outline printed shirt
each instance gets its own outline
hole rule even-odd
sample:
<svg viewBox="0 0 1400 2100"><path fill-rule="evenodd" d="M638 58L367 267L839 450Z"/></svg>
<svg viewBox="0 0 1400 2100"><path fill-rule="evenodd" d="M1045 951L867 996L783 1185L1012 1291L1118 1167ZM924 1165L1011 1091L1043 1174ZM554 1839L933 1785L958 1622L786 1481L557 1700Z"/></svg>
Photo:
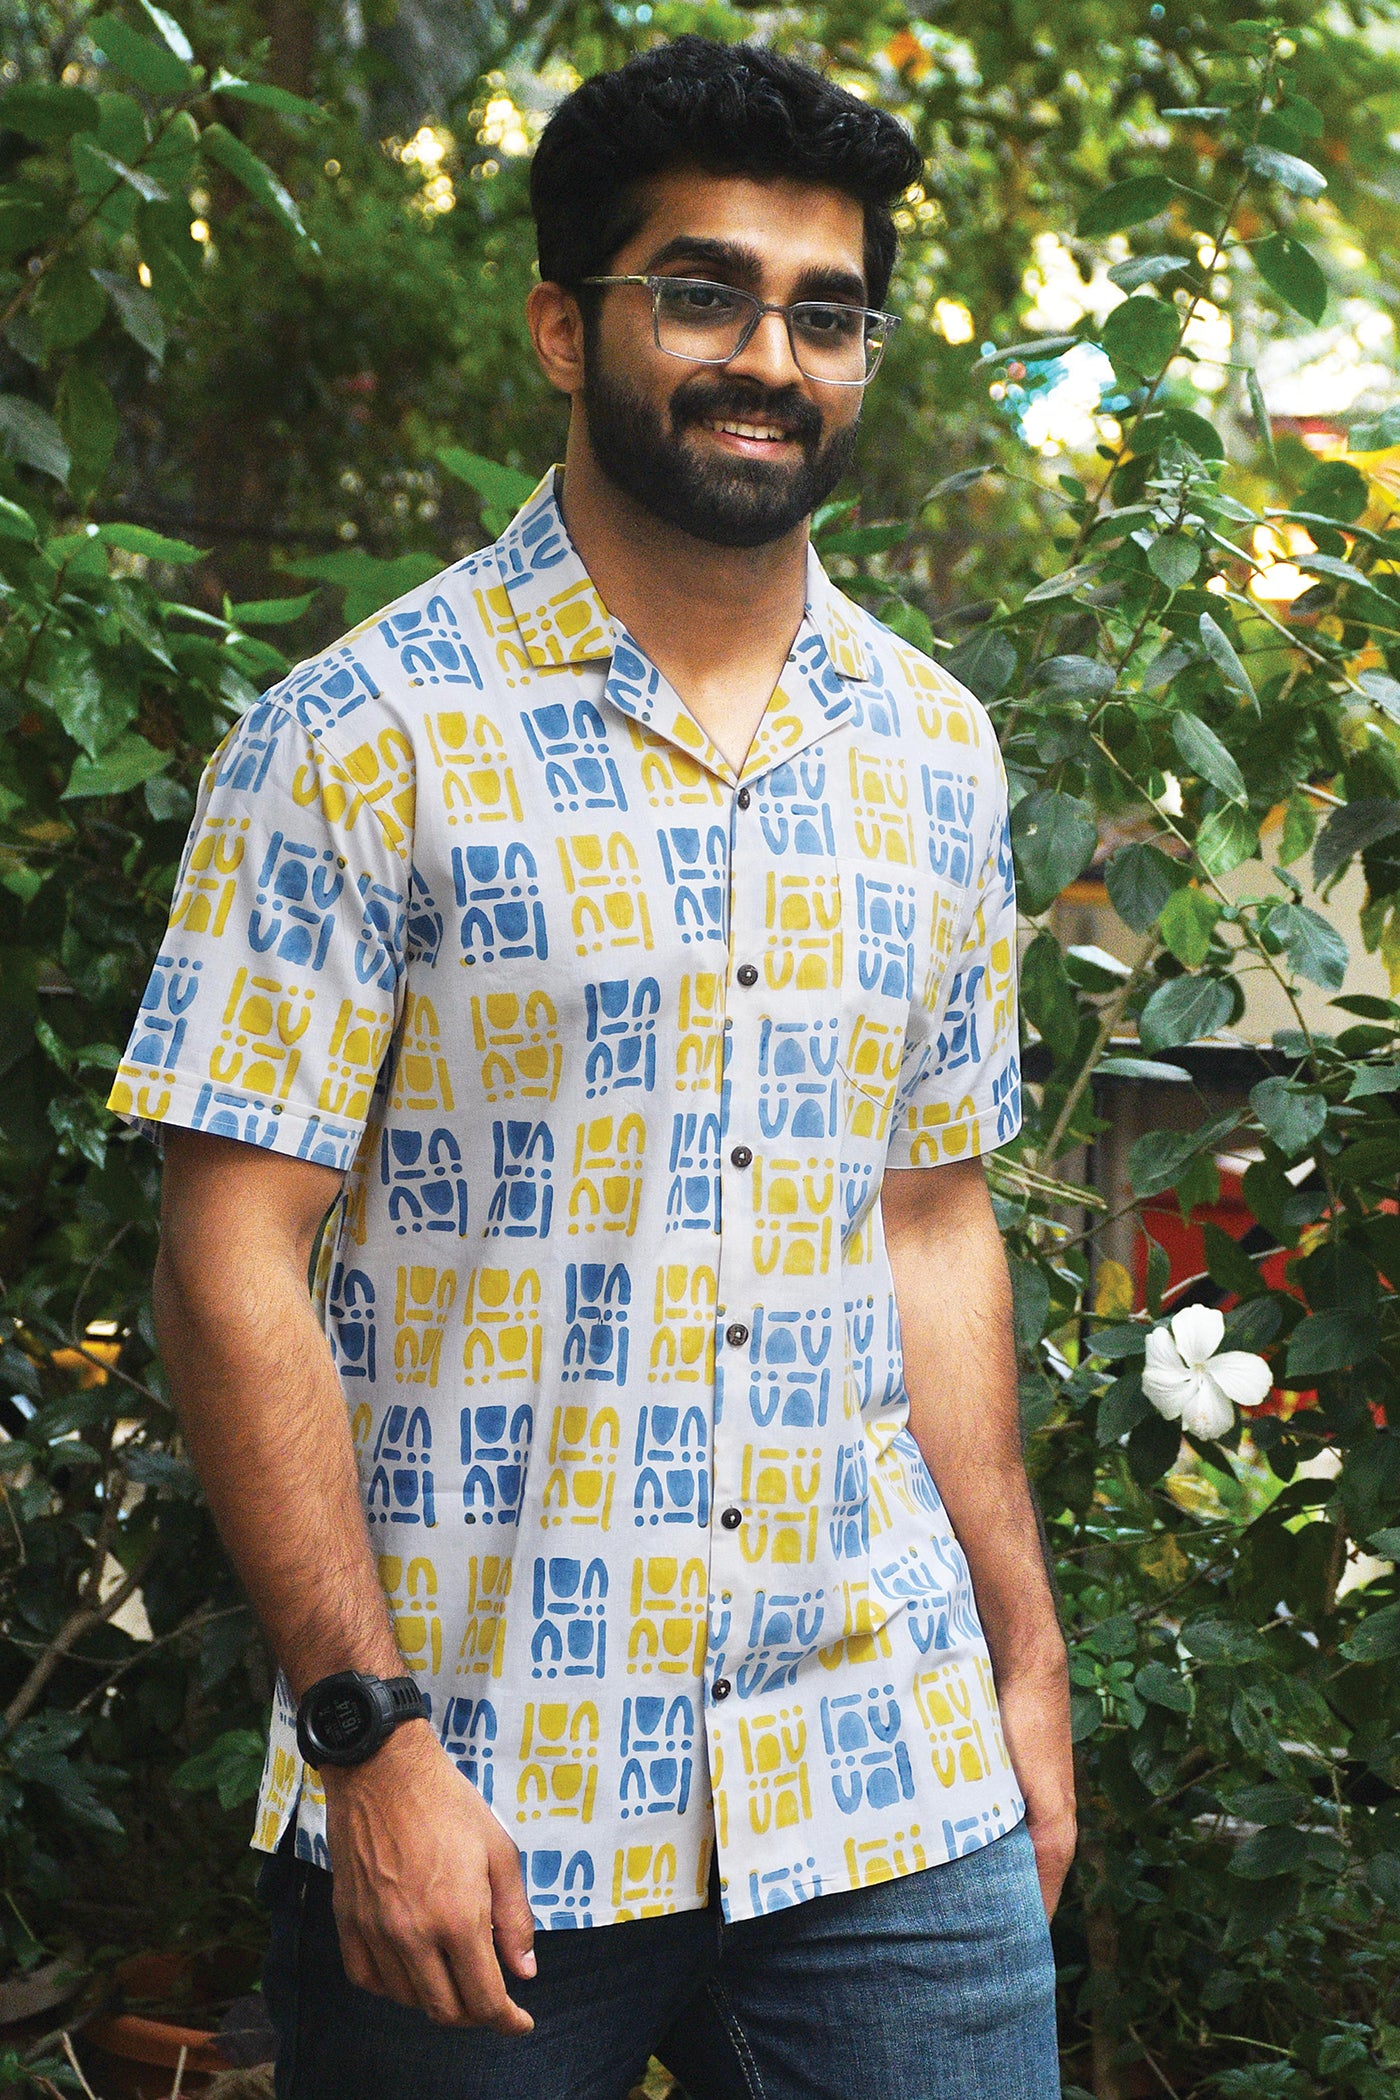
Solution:
<svg viewBox="0 0 1400 2100"><path fill-rule="evenodd" d="M884 1168L933 1167L1004 1143L1019 1127L1013 888L1003 773L987 717L971 694L844 597L811 556L806 616L739 775L600 600L567 534L550 477L494 546L458 563L289 675L240 720L207 767L169 924L110 1102L126 1118L216 1133L345 1173L323 1240L317 1293L352 1421L368 1529L404 1659L428 1697L437 1736L516 1841L540 1927L597 1925L704 1905L713 1846L730 1919L904 1874L981 1847L1022 1816L965 1559L908 1426L899 1327L878 1202ZM326 1862L324 1794L298 1757L286 1684L276 1701L253 1843L271 1851L294 1812L301 1854Z"/></svg>

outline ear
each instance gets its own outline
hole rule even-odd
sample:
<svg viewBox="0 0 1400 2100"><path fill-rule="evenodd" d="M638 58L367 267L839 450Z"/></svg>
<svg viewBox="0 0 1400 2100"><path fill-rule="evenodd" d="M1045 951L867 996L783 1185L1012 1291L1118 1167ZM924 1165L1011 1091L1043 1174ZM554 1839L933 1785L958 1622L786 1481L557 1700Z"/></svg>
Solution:
<svg viewBox="0 0 1400 2100"><path fill-rule="evenodd" d="M571 398L582 390L584 379L584 335L582 315L575 295L553 281L534 284L526 299L526 318L538 362L549 383Z"/></svg>

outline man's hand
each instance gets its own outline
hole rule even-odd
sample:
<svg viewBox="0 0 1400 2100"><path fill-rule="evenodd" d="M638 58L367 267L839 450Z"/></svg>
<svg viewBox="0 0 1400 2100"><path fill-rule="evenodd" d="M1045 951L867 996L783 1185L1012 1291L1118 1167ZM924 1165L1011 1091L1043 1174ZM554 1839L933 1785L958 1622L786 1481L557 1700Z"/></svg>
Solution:
<svg viewBox="0 0 1400 2100"><path fill-rule="evenodd" d="M423 1724L404 1724L365 1765L324 1771L328 1840L334 1880L334 1908L346 1974L354 1984L424 2011L437 2025L486 2026L507 2036L529 2033L534 2020L509 1998L502 1969L524 1978L534 1976L533 1925L515 1846L474 1786L462 1776Z"/></svg>
<svg viewBox="0 0 1400 2100"><path fill-rule="evenodd" d="M1058 1661L1053 1658L1038 1670L1026 1670L998 1683L998 1699L1004 1739L1026 1804L1026 1823L1034 1846L1041 1891L1047 1918L1053 1918L1076 1849L1077 1821L1069 1727L1067 1678L1062 1649Z"/></svg>

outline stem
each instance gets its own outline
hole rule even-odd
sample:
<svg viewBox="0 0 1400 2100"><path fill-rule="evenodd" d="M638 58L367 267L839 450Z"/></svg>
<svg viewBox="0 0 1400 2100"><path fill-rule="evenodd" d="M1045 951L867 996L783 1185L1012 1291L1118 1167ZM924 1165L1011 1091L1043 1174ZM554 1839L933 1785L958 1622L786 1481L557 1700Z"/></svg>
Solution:
<svg viewBox="0 0 1400 2100"><path fill-rule="evenodd" d="M157 1555L159 1544L152 1544L141 1557L135 1568L109 1596L94 1606L85 1606L71 1613L35 1664L5 1711L3 1719L6 1730L13 1730L31 1711L60 1664L77 1641L94 1627L110 1620L137 1590Z"/></svg>
<svg viewBox="0 0 1400 2100"><path fill-rule="evenodd" d="M1099 1056L1110 1038L1129 1000L1141 982L1147 965L1157 951L1155 942L1150 945L1119 990L1101 1011L1095 1041L1069 1092L1048 1138L1035 1155L1037 1170L1054 1164L1058 1149L1086 1088L1091 1081Z"/></svg>

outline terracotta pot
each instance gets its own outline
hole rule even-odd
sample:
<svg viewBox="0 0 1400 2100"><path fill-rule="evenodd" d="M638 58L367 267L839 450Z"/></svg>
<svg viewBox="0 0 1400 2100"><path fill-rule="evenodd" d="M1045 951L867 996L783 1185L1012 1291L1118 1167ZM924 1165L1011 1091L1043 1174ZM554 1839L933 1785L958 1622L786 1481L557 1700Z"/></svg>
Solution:
<svg viewBox="0 0 1400 2100"><path fill-rule="evenodd" d="M227 2060L216 2048L214 2033L128 2013L90 2021L74 2039L84 2070L100 2100L168 2100L183 2048L185 2059L182 2093L194 2097L203 2092L210 2077L229 2068Z"/></svg>

